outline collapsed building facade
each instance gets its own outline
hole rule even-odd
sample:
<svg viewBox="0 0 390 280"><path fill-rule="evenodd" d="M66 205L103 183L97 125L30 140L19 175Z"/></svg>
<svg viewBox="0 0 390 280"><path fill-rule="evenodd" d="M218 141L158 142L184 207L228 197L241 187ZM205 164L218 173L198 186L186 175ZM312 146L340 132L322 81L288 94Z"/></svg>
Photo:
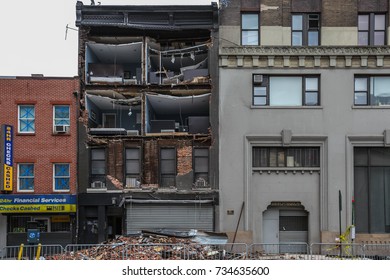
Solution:
<svg viewBox="0 0 390 280"><path fill-rule="evenodd" d="M80 85L79 152L78 241L82 243L97 243L120 234L130 234L145 229L165 228L215 230L215 217L218 212L218 192L217 159L218 123L217 110L210 110L217 101L216 89L210 86L217 70L215 47L211 34L217 31L218 21L218 9L216 4L197 6L86 6L79 0L76 5L76 25L79 29L79 67Z"/></svg>

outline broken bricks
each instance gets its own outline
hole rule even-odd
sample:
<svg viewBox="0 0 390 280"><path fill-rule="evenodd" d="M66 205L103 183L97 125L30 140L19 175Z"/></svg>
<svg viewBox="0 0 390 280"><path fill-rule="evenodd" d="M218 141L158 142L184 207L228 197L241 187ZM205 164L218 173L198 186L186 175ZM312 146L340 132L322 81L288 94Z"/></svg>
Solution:
<svg viewBox="0 0 390 280"><path fill-rule="evenodd" d="M216 245L196 243L189 239L183 238L170 237L155 235L146 235L135 237L127 237L121 236L113 240L97 245L77 245L67 246L65 253L45 257L49 260L165 260L184 260L188 259L195 260L222 260L246 259L246 250L238 253L229 252L227 245Z"/></svg>

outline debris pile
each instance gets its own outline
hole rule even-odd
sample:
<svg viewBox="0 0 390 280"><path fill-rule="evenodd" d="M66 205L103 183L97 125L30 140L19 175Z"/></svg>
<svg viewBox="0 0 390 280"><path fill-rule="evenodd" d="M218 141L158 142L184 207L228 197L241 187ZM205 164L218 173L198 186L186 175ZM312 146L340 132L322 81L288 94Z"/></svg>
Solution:
<svg viewBox="0 0 390 280"><path fill-rule="evenodd" d="M170 260L221 260L246 259L246 252L230 252L231 245L215 244L217 245L205 244L200 244L189 238L181 238L150 234L133 237L129 237L121 236L113 240L97 245L73 245L66 248L65 253L44 257L48 260L161 260L165 259Z"/></svg>

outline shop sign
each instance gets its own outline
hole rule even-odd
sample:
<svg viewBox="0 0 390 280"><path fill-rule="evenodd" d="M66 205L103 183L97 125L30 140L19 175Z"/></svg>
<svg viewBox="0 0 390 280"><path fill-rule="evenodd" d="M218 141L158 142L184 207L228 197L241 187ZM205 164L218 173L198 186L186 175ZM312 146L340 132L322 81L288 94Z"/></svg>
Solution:
<svg viewBox="0 0 390 280"><path fill-rule="evenodd" d="M13 191L13 126L9 125L1 125L1 151L2 149L1 158L1 178L0 191Z"/></svg>
<svg viewBox="0 0 390 280"><path fill-rule="evenodd" d="M65 213L76 212L76 195L0 195L0 213Z"/></svg>

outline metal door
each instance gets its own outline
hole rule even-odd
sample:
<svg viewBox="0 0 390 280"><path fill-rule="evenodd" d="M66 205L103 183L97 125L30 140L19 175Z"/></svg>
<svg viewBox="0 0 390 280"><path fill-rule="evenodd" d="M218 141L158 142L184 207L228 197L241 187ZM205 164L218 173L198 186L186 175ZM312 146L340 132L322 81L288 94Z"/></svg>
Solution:
<svg viewBox="0 0 390 280"><path fill-rule="evenodd" d="M266 210L263 214L263 243L270 244L264 246L264 251L267 253L278 253L278 249L279 237L279 210L277 209L268 209L270 210Z"/></svg>

